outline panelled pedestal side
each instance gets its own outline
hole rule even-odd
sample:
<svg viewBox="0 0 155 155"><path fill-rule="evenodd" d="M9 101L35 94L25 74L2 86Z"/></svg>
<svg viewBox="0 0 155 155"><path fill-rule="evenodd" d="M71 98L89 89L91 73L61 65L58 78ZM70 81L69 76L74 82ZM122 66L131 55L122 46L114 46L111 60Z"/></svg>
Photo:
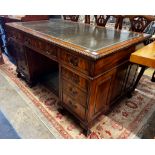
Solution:
<svg viewBox="0 0 155 155"><path fill-rule="evenodd" d="M65 55L66 50L61 49L60 53L61 63L62 64L61 69L61 81L60 79L61 85L61 98L62 102L61 105L67 109L80 120L81 125L86 129L89 129L93 124L95 119L102 113L106 113L110 110L110 106L118 101L122 97L129 92L132 87L134 82L134 78L136 75L138 67L130 64L129 61L129 57L132 52L134 52L135 47L134 46L122 50L117 53L111 54L108 58L108 56L97 61L93 61L80 56L70 54L67 58L62 56ZM71 63L69 59L75 58L75 63ZM86 60L83 62L82 60ZM102 61L102 66L101 64Z"/></svg>

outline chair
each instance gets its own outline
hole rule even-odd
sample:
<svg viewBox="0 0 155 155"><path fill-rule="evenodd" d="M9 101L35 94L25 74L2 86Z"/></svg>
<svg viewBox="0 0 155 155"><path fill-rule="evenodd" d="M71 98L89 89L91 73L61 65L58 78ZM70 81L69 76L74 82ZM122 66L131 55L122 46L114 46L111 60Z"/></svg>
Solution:
<svg viewBox="0 0 155 155"><path fill-rule="evenodd" d="M86 24L90 24L90 15L85 15L85 22Z"/></svg>
<svg viewBox="0 0 155 155"><path fill-rule="evenodd" d="M110 15L94 15L95 19L95 21L96 25L100 26L105 27L106 24L110 17Z"/></svg>
<svg viewBox="0 0 155 155"><path fill-rule="evenodd" d="M150 23L154 20L155 20L155 18L154 18L151 16L133 16L128 18L130 18L131 25L131 29L129 29L135 32L140 32L140 33L144 32L144 31ZM155 82L155 70L154 73L153 73L151 81L154 82ZM147 41L143 43L145 44L146 45L150 43L150 40Z"/></svg>
<svg viewBox="0 0 155 155"><path fill-rule="evenodd" d="M140 16L131 16L129 17L131 25L130 31L131 29L131 31L143 33L145 29L152 21L153 20L149 17L151 16L142 16L138 15Z"/></svg>
<svg viewBox="0 0 155 155"><path fill-rule="evenodd" d="M122 28L124 16L120 15L112 15L116 20L115 25L115 29L117 29L121 30Z"/></svg>

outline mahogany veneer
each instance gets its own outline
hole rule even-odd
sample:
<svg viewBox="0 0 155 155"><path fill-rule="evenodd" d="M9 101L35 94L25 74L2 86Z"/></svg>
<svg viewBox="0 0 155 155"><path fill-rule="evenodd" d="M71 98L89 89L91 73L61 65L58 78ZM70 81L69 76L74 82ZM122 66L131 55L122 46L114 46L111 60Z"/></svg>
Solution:
<svg viewBox="0 0 155 155"><path fill-rule="evenodd" d="M79 121L81 126L88 132L95 120L100 114L107 113L110 109L110 107L132 89L137 73L137 65L133 65L129 62L130 54L135 51L135 46L150 37L149 35L140 34L131 32L116 31L107 28L91 26L91 25L59 20L52 20L52 21L20 23L11 23L7 24L8 38L14 42L14 48L16 52L16 58L18 63L17 68L17 72L24 75L27 81L31 84L41 74L53 68L58 69L56 64L59 64L59 92L60 106L66 109L76 117Z"/></svg>

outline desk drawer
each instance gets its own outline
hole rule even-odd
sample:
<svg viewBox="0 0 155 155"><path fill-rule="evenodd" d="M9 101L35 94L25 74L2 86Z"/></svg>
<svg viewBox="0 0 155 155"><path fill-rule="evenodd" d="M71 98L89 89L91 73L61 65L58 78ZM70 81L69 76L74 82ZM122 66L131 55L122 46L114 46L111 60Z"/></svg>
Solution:
<svg viewBox="0 0 155 155"><path fill-rule="evenodd" d="M84 78L68 70L64 68L62 68L62 78L65 79L66 79L70 82L74 84L78 87L82 89L83 89L83 91L87 92L88 90L88 81Z"/></svg>
<svg viewBox="0 0 155 155"><path fill-rule="evenodd" d="M60 51L60 58L62 62L70 66L80 70L82 72L88 74L89 68L89 61L82 58L82 57L75 55L74 55L70 53L68 53L70 52L61 48L59 49Z"/></svg>
<svg viewBox="0 0 155 155"><path fill-rule="evenodd" d="M76 114L78 116L83 120L85 120L85 108L71 99L67 94L63 93L63 103L68 106L71 111L72 112Z"/></svg>
<svg viewBox="0 0 155 155"><path fill-rule="evenodd" d="M63 87L63 92L65 92L71 96L74 100L75 101L84 106L85 108L86 106L87 98L87 94L79 89L80 88L75 87L74 85L69 82L65 80L63 80L63 85L62 83Z"/></svg>
<svg viewBox="0 0 155 155"><path fill-rule="evenodd" d="M47 56L56 58L57 56L57 48L56 46L49 43L45 41L41 40L40 39L28 36L25 36L24 40L24 44L30 48L31 48L38 51L38 52L43 54Z"/></svg>
<svg viewBox="0 0 155 155"><path fill-rule="evenodd" d="M24 39L22 38L24 38L22 33L19 31L12 29L7 29L7 36L8 38L12 38L16 40L21 42L22 44Z"/></svg>

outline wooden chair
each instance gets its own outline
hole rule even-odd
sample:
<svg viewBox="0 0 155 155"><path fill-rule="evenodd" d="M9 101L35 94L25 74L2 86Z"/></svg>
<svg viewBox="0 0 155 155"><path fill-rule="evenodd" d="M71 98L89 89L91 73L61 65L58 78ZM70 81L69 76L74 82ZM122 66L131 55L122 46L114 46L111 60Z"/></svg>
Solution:
<svg viewBox="0 0 155 155"><path fill-rule="evenodd" d="M96 25L100 26L105 27L106 24L110 17L110 15L94 15L95 19L95 21Z"/></svg>
<svg viewBox="0 0 155 155"><path fill-rule="evenodd" d="M86 24L90 24L90 15L85 15L85 22Z"/></svg>
<svg viewBox="0 0 155 155"><path fill-rule="evenodd" d="M129 17L130 19L131 25L131 29L129 29L135 32L140 32L140 33L144 32L144 31L149 24L154 20L155 20L155 18L152 16L133 16ZM154 82L155 82L155 70L154 73L153 73L151 81ZM145 44L146 45L151 41L147 41L143 43Z"/></svg>
<svg viewBox="0 0 155 155"><path fill-rule="evenodd" d="M122 28L124 16L120 15L110 15L113 16L116 20L115 25L115 29L117 29L121 30Z"/></svg>
<svg viewBox="0 0 155 155"><path fill-rule="evenodd" d="M150 16L144 16L138 15L140 16L129 16L130 21L131 25L130 31L131 29L131 31L143 33L143 32L148 25L152 22L152 18L151 20Z"/></svg>

